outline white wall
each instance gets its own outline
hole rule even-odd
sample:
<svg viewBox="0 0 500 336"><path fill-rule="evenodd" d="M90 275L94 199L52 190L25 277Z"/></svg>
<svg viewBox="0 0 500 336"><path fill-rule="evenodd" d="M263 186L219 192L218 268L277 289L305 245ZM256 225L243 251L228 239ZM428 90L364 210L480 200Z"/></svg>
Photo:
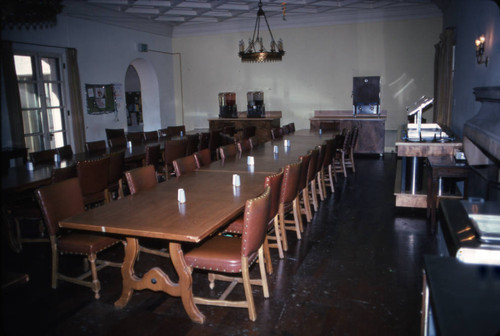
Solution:
<svg viewBox="0 0 500 336"><path fill-rule="evenodd" d="M2 30L2 39L17 42L26 42L53 46L72 47L77 49L80 74L87 141L105 139L105 128L127 128L127 124L125 100L119 110L117 122L114 114L96 115L87 115L86 106L85 84L106 84L117 83L122 84L124 90L125 74L130 63L138 59L149 65L155 74L158 82L156 91L153 95L157 101L145 105L154 107L144 113L144 130L154 130L176 124L174 87L173 78L173 57L165 54L148 52L144 53L138 51L137 43L146 43L152 49L171 52L171 38L137 31L63 16L59 16L57 26L49 29L25 30ZM64 53L63 49L43 48L31 45L19 44L14 44L14 49L22 49L35 50L44 49ZM2 110L2 123L7 112ZM10 142L2 136L2 143Z"/></svg>
<svg viewBox="0 0 500 336"><path fill-rule="evenodd" d="M246 43L253 32L217 34L219 35L173 38L173 50L182 54L182 74L184 97L185 124L188 129L208 127L207 118L218 116L218 106L217 93L227 91L236 92L239 111L246 110L246 91L263 90L266 110L281 110L283 114L282 124L294 121L297 128L307 128L315 110L352 110L352 76L381 76L381 104L388 114L386 130L394 131L407 121L405 107L424 95L433 96L434 44L438 41L442 26L442 19L438 17L425 19L344 24L330 26L273 30L274 39L283 38L286 53L282 62L260 64L242 63L237 55L239 39L243 39ZM432 112L426 112L425 118L432 121ZM270 43L266 31L264 37L265 44ZM175 90L180 90L178 81Z"/></svg>

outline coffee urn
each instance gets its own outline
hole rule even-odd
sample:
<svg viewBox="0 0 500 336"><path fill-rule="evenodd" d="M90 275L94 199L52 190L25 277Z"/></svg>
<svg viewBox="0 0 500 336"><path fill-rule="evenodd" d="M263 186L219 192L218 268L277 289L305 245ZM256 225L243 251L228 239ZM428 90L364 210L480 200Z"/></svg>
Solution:
<svg viewBox="0 0 500 336"><path fill-rule="evenodd" d="M237 114L236 95L234 92L223 92L218 94L219 104L219 118L237 118Z"/></svg>
<svg viewBox="0 0 500 336"><path fill-rule="evenodd" d="M263 91L250 91L252 92L247 92L247 117L252 118L260 118L265 116L265 108L263 100L264 100L264 95Z"/></svg>

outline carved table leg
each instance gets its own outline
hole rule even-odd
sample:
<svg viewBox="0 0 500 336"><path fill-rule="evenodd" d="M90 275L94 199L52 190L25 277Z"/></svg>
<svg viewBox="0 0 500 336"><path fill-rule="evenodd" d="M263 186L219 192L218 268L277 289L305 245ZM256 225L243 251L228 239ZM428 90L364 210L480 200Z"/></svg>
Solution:
<svg viewBox="0 0 500 336"><path fill-rule="evenodd" d="M184 308L191 319L194 322L202 324L205 322L205 317L198 309L194 302L192 290L192 280L191 271L187 265L186 265L180 243L170 242L169 247L171 259L179 277L180 294L184 307Z"/></svg>

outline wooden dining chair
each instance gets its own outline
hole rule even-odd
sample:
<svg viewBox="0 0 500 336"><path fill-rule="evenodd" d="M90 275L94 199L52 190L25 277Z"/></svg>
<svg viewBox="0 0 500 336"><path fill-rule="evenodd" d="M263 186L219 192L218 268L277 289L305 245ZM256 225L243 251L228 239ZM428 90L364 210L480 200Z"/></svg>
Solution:
<svg viewBox="0 0 500 336"><path fill-rule="evenodd" d="M87 154L88 153L95 153L93 154L101 153L105 153L107 149L106 142L105 140L97 140L99 141L86 142L86 146L85 146Z"/></svg>
<svg viewBox="0 0 500 336"><path fill-rule="evenodd" d="M272 128L271 131L271 137L273 140L282 139L283 137L283 131L281 127L277 128Z"/></svg>
<svg viewBox="0 0 500 336"><path fill-rule="evenodd" d="M123 264L109 261L97 260L97 254L104 250L109 248L120 242L120 240L106 235L81 233L77 231L69 231L59 228L59 221L74 215L84 212L85 208L79 183L78 178L72 178L67 180L42 187L36 190L36 194L43 216L47 231L49 235L52 253L52 288L56 290L58 280L64 280L72 283L89 287L94 291L94 297L99 300L101 286L97 275L98 271L107 266L119 267ZM74 254L87 256L88 263L90 264L90 270L77 277L65 275L59 272L59 254ZM91 276L91 281L83 280Z"/></svg>
<svg viewBox="0 0 500 336"><path fill-rule="evenodd" d="M165 175L164 166L160 145L161 144L156 144L152 145L147 145L146 147L145 154L145 158L143 162L143 166L146 166L151 165L156 168L155 169L157 176L163 176Z"/></svg>
<svg viewBox="0 0 500 336"><path fill-rule="evenodd" d="M125 172L125 176L129 187L130 193L132 196L149 189L153 188L158 185L158 181L156 176L156 172L152 164L147 166L141 167ZM170 257L169 253L163 248L156 248L144 246L143 244L140 244L139 251L145 253L152 254L168 258Z"/></svg>
<svg viewBox="0 0 500 336"><path fill-rule="evenodd" d="M222 160L229 158L234 158L241 155L237 145L235 143L231 144L228 144L220 147L219 150L219 158Z"/></svg>
<svg viewBox="0 0 500 336"><path fill-rule="evenodd" d="M256 126L248 126L243 128L242 137L242 139L248 139L255 136L256 134Z"/></svg>
<svg viewBox="0 0 500 336"><path fill-rule="evenodd" d="M218 157L218 149L221 145L221 137L220 135L221 131L220 129L216 129L214 130L210 130L209 140L209 144L208 148L209 148L211 153L212 161L220 159Z"/></svg>
<svg viewBox="0 0 500 336"><path fill-rule="evenodd" d="M132 142L133 145L139 145L143 143L143 132L128 132L126 135L126 140Z"/></svg>
<svg viewBox="0 0 500 336"><path fill-rule="evenodd" d="M35 165L37 164L48 163L53 163L54 161L54 155L58 153L57 152L56 149L48 149L50 150L46 150L35 152L30 152L29 154L31 162Z"/></svg>
<svg viewBox="0 0 500 336"><path fill-rule="evenodd" d="M347 178L347 171L345 165L345 157L346 151L348 147L348 143L350 140L350 132L348 131L343 135L338 135L335 137L336 143L336 150L335 154L333 158L333 166L332 166L335 179L337 173L342 173Z"/></svg>
<svg viewBox="0 0 500 336"><path fill-rule="evenodd" d="M120 199L124 197L123 183L123 179L125 166L125 150L109 153L108 184L106 190L106 203L110 202L114 199Z"/></svg>
<svg viewBox="0 0 500 336"><path fill-rule="evenodd" d="M319 204L318 199L318 195L316 181L318 166L319 149L317 148L310 151L311 156L309 164L307 168L307 191L310 195L309 201L313 206L315 212L317 212ZM311 215L309 222L312 220L312 212Z"/></svg>
<svg viewBox="0 0 500 336"><path fill-rule="evenodd" d="M320 173L324 170L324 159L326 147L326 145L322 144L321 144L317 146L318 151L317 166L315 174L315 182L314 182L317 186L316 191L317 189L317 196L319 196L321 201L325 200L326 194L326 188L325 186L324 175Z"/></svg>
<svg viewBox="0 0 500 336"><path fill-rule="evenodd" d="M143 138L145 143L156 142L157 142L159 137L158 136L158 131L146 131L144 132L143 133Z"/></svg>
<svg viewBox="0 0 500 336"><path fill-rule="evenodd" d="M126 144L126 139L125 132L123 128L117 129L112 129L106 128L105 131L107 140L110 147L114 147L111 144L111 139L115 139L115 146L122 140ZM121 139L121 140L116 140L117 139Z"/></svg>
<svg viewBox="0 0 500 336"><path fill-rule="evenodd" d="M176 176L179 177L187 173L195 171L198 168L196 160L194 155L191 155L180 158L179 158L173 161L173 165L175 173Z"/></svg>
<svg viewBox="0 0 500 336"><path fill-rule="evenodd" d="M184 157L187 149L187 139L182 139L178 140L166 140L164 145L165 175L166 180L175 173L173 167L173 161L179 158Z"/></svg>
<svg viewBox="0 0 500 336"><path fill-rule="evenodd" d="M294 122L292 122L288 124L289 126L290 131L291 133L295 132L295 126Z"/></svg>
<svg viewBox="0 0 500 336"><path fill-rule="evenodd" d="M56 148L57 153L59 154L61 159L66 159L64 160L72 159L73 157L73 151L71 145L70 146L69 144L64 146Z"/></svg>
<svg viewBox="0 0 500 336"><path fill-rule="evenodd" d="M54 168L52 169L51 178L51 182L54 183L60 182L68 179L77 177L77 168L76 164L73 164L68 166L59 168Z"/></svg>
<svg viewBox="0 0 500 336"><path fill-rule="evenodd" d="M210 150L207 148L206 148L199 151L194 154L197 165L197 168L209 166L212 161L211 158Z"/></svg>
<svg viewBox="0 0 500 336"><path fill-rule="evenodd" d="M201 132L199 135L199 142L198 151L209 148L209 143L210 133L208 132Z"/></svg>
<svg viewBox="0 0 500 336"><path fill-rule="evenodd" d="M141 167L131 170L125 172L126 179L131 195L134 195L143 190L149 189L155 187L158 183L154 166L150 165Z"/></svg>
<svg viewBox="0 0 500 336"><path fill-rule="evenodd" d="M311 152L306 153L308 154L299 157L302 163L302 166L298 186L298 193L301 198L299 196L299 206L301 203L303 207L299 207L299 213L306 215L306 221L311 223L312 217L311 202L310 200L308 182L308 172L309 164L311 160Z"/></svg>
<svg viewBox="0 0 500 336"><path fill-rule="evenodd" d="M322 186L324 189L325 197L326 195L326 186L330 187L332 193L335 192L333 174L332 169L332 161L335 150L335 139L332 138L325 141L325 145L323 147L325 148L324 153L322 168L319 174L323 176L319 179L324 182L322 182Z"/></svg>
<svg viewBox="0 0 500 336"><path fill-rule="evenodd" d="M301 240L302 222L299 199L299 182L301 174L301 169L303 169L303 161L300 160L299 162L286 165L284 169L283 181L281 186L278 213L279 224L281 233L282 245L284 251L288 251L288 245L286 233L286 230L291 230L296 231L297 239ZM293 215L293 220L286 219L286 215L290 213Z"/></svg>
<svg viewBox="0 0 500 336"><path fill-rule="evenodd" d="M357 143L359 133L359 129L355 126L351 131L351 135L349 144L345 150L346 152L344 156L345 165L346 169L351 168L353 173L355 172L354 153L355 147Z"/></svg>
<svg viewBox="0 0 500 336"><path fill-rule="evenodd" d="M268 274L272 274L273 270L270 252L270 248L278 248L279 258L283 260L284 256L281 241L278 214L280 194L283 177L283 169L279 173L267 176L264 183L265 188L270 187L271 193L271 202L266 239L264 246L264 254L266 262L266 267ZM244 216L242 215L232 222L224 231L226 233L237 234L241 235L243 232L244 220Z"/></svg>
<svg viewBox="0 0 500 336"><path fill-rule="evenodd" d="M247 138L249 139L243 139L241 140L237 143L238 149L240 153L247 152L251 151L253 148L253 143L251 138Z"/></svg>
<svg viewBox="0 0 500 336"><path fill-rule="evenodd" d="M158 129L158 131L157 131L159 139L164 140L165 140L171 137L171 136L168 131L168 128L164 128L162 129Z"/></svg>
<svg viewBox="0 0 500 336"><path fill-rule="evenodd" d="M85 206L90 207L107 203L108 174L110 158L109 156L94 160L77 161L77 171L83 198Z"/></svg>
<svg viewBox="0 0 500 336"><path fill-rule="evenodd" d="M186 156L191 155L198 151L200 138L199 140L199 134L190 134L186 136L187 140L187 143Z"/></svg>
<svg viewBox="0 0 500 336"><path fill-rule="evenodd" d="M178 126L168 126L167 129L167 133L169 137L179 136L181 135L181 131L185 136L186 132L185 125L180 125Z"/></svg>
<svg viewBox="0 0 500 336"><path fill-rule="evenodd" d="M114 150L122 148L125 148L127 145L127 141L125 137L118 137L114 138L108 139L108 143L110 148Z"/></svg>
<svg viewBox="0 0 500 336"><path fill-rule="evenodd" d="M256 198L248 200L245 206L243 232L241 237L230 237L219 235L214 236L185 254L185 261L190 270L195 269L209 270L210 289L215 289L215 280L228 281L232 283L219 299L194 297L194 303L199 304L229 307L247 308L250 320L255 321L257 317L252 291L252 285L262 286L264 298L269 298L269 292L264 261L264 245L269 218L270 200L270 188L266 188L263 194ZM237 282L243 282L245 297L244 301L225 300L235 286ZM260 272L260 279L250 279L249 269L258 260ZM242 274L241 279L219 273Z"/></svg>

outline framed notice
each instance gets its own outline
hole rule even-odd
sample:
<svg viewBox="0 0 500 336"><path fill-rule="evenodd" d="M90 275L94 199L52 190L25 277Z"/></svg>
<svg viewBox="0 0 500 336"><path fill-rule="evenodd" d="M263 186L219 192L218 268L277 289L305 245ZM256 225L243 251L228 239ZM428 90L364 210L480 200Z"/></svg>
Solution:
<svg viewBox="0 0 500 336"><path fill-rule="evenodd" d="M114 92L114 88L112 84L104 85L100 85L86 84L85 87L87 98L87 110L88 114L92 114L94 115L99 114L116 113L116 104Z"/></svg>

